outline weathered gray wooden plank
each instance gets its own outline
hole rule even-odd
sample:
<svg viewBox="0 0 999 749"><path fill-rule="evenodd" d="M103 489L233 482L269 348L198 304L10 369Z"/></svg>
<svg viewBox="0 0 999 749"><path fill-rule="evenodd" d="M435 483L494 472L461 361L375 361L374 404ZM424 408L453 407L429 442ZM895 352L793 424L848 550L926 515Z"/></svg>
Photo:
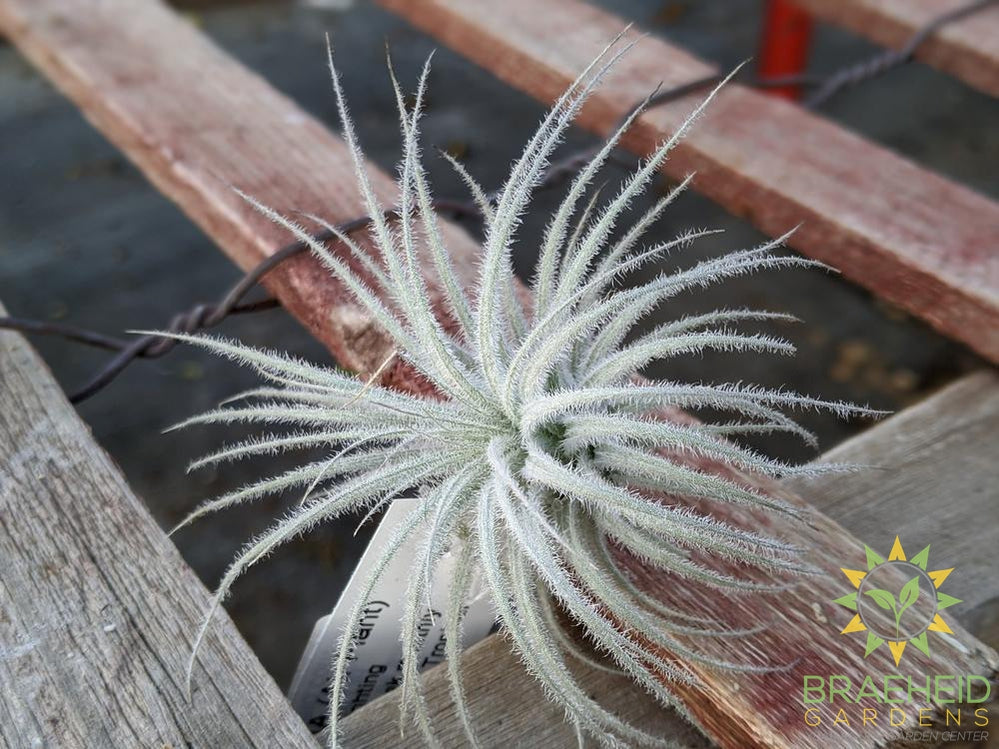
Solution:
<svg viewBox="0 0 999 749"><path fill-rule="evenodd" d="M0 684L0 746L77 748L118 747L316 747L313 739L224 612L217 616L196 668L191 702L183 693L184 673L193 635L208 604L208 594L70 406L43 363L18 334L0 332Z"/></svg>
<svg viewBox="0 0 999 749"><path fill-rule="evenodd" d="M897 533L908 548L919 549L931 543L934 568L957 567L947 583L947 591L965 601L953 610L955 617L991 646L999 644L996 610L999 605L999 582L993 550L999 547L999 462L995 459L999 438L999 376L989 371L976 373L830 451L822 459L870 464L878 467L851 475L833 475L807 481L785 481L827 514L874 547L886 552ZM525 673L502 636L492 636L467 652L463 665L470 707L485 747L573 746L575 738L556 709L545 699L539 686ZM676 739L681 746L702 747L710 744L673 710L665 710L623 678L580 665L577 672L592 694L612 710L657 734ZM398 728L398 695L389 694L347 718L346 729L352 749L418 745L416 735L400 739ZM450 699L445 671L437 668L425 676L429 702L443 746L462 746L464 734ZM817 601L818 612L827 617L835 607L826 601ZM798 695L789 693L782 698L792 702Z"/></svg>
<svg viewBox="0 0 999 749"><path fill-rule="evenodd" d="M952 610L964 626L989 645L999 647L999 633L975 626L984 611L999 602L999 568L994 551L999 548L999 376L991 369L965 377L935 395L834 448L823 457L832 461L864 463L872 469L819 480L789 479L783 483L809 499L813 506L874 547L889 545L897 533L907 546L918 550L931 543L933 564L940 568L956 567L956 572L947 580L947 591L965 602Z"/></svg>
<svg viewBox="0 0 999 749"><path fill-rule="evenodd" d="M483 749L506 749L510 747L576 747L576 737L560 710L547 700L538 683L527 674L507 641L500 635L493 635L469 649L464 655L462 664L467 701L474 726ZM633 684L630 678L605 672L579 663L572 671L590 694L615 713L652 733L675 740L679 748L698 749L714 746L709 740L675 711L663 707ZM345 720L345 745L351 749L386 749L390 747L422 747L426 744L415 729L407 724L405 735L400 735L398 694L391 693L362 708ZM434 728L443 747L465 746L467 739L451 700L445 669L435 668L423 677Z"/></svg>

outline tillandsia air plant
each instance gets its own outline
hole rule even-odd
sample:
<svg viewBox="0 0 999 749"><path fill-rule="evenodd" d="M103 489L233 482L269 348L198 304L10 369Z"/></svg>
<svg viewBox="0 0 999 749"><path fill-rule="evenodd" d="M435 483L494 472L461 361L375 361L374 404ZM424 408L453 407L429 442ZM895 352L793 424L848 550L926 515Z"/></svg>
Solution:
<svg viewBox="0 0 999 749"><path fill-rule="evenodd" d="M665 703L674 703L667 685L696 678L684 664L698 661L719 669L753 669L759 666L713 660L697 649L698 639L739 634L660 602L638 587L616 560L622 549L671 574L728 590L774 590L803 568L798 549L782 540L726 522L697 507L735 504L794 517L801 511L752 484L700 469L683 456L698 456L765 477L818 469L788 466L729 440L744 433L784 431L812 438L783 411L798 407L827 409L844 416L867 409L759 387L642 380L637 375L651 361L714 349L788 354L793 348L784 339L736 331L739 322L785 319L785 315L734 308L673 320L634 338L633 328L667 299L752 271L820 264L777 252L785 238L657 276L629 289L619 279L712 232L692 231L667 242L643 246L641 238L690 181L690 176L621 232L615 228L715 92L627 178L603 206L587 195L640 106L576 174L543 233L528 303L512 271L511 248L532 196L564 134L587 99L623 53L613 42L589 65L552 106L495 197L489 197L460 164L453 163L475 197L485 228L477 288L470 293L461 287L444 243L421 158L419 132L429 59L410 108L393 73L404 145L393 217L375 197L330 50L333 89L378 253L374 258L335 227L325 226L366 271L363 279L305 228L245 195L256 208L305 243L391 339L397 357L433 386L440 398L403 393L292 357L210 337L184 338L256 369L269 384L244 395L248 399L190 419L182 425L246 422L296 429L237 443L195 462L194 467L300 448L325 448L331 455L206 502L184 521L284 490L305 488L304 501L244 549L220 581L212 613L240 574L280 545L324 521L351 512L374 512L405 492L416 491L420 501L373 568L338 648L330 694L341 696L364 600L394 552L414 535L422 541L406 596L403 630L403 714L437 745L417 675L418 629L434 565L458 538L462 543L445 618L447 667L458 714L473 746L479 743L463 694L459 647L466 588L477 569L491 594L499 622L525 665L578 731L610 747L669 743L633 727L595 702L569 672L568 657L591 657L561 630L566 617L586 635L590 647ZM653 415L664 408L728 412L724 421L671 420ZM423 266L433 267L447 308L436 316ZM691 550L754 574L731 574L696 560ZM342 740L332 699L329 739L333 746Z"/></svg>

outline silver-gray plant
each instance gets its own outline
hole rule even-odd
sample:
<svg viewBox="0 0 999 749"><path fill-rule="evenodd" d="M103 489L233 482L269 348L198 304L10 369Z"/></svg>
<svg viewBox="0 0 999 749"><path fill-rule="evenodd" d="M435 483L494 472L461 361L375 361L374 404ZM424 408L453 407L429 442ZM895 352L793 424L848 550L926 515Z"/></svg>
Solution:
<svg viewBox="0 0 999 749"><path fill-rule="evenodd" d="M435 387L441 400L402 393L330 369L218 339L187 339L257 369L270 384L247 394L251 405L231 405L188 420L184 425L244 422L298 427L231 446L197 461L195 467L298 448L328 448L332 455L210 501L185 520L290 488L307 487L302 504L242 550L218 586L213 613L239 575L278 546L328 519L353 511L373 512L411 488L423 499L372 570L369 587L403 540L420 533L422 549L409 585L403 633L404 677L402 704L432 745L436 744L417 676L418 631L432 569L456 538L464 541L445 619L451 689L469 739L476 746L474 724L464 704L458 647L466 586L476 568L481 569L502 625L526 666L577 729L613 747L663 743L599 706L571 676L566 656L587 657L559 628L559 609L579 625L595 649L664 702L673 701L665 685L694 678L683 662L700 661L717 668L754 668L710 659L696 648L697 638L725 635L710 621L664 605L638 588L616 561L615 546L673 574L734 591L769 589L800 567L794 546L696 511L682 497L795 515L799 510L746 483L697 468L696 458L720 461L746 472L771 476L799 470L728 441L728 435L785 430L812 439L780 409L817 406L845 415L865 409L757 387L640 380L637 373L654 360L717 349L788 354L792 345L778 338L737 332L737 322L787 318L770 312L730 309L673 320L631 340L628 333L662 302L682 293L759 269L818 265L810 260L774 253L785 237L622 289L618 279L711 232L693 231L668 242L642 246L642 235L690 181L689 177L622 232L613 231L631 201L643 191L708 100L627 178L606 205L584 204L590 187L637 111L580 170L546 228L532 284L533 307L519 295L510 257L513 238L552 155L581 106L620 55L611 44L552 106L494 201L455 163L484 215L486 229L478 286L467 294L456 277L437 222L418 145L426 66L410 112L393 74L404 143L396 220L387 219L366 175L364 161L330 54L333 89L371 224L377 259L328 225L366 271L363 279L298 224L247 197L258 209L307 244L393 341L397 356ZM734 420L693 423L650 416L662 408L709 409L731 413ZM765 579L723 573L690 557L689 550L765 572ZM341 695L356 631L347 631L340 642L331 694ZM420 262L434 268L446 306L440 321ZM338 744L337 699L332 702L330 740Z"/></svg>

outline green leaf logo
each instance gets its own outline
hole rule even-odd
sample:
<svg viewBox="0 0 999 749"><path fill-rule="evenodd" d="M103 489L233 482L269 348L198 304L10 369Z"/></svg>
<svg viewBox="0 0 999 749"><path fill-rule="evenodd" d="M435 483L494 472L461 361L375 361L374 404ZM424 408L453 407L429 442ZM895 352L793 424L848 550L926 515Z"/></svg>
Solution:
<svg viewBox="0 0 999 749"><path fill-rule="evenodd" d="M925 655L930 656L929 633L949 634L953 632L941 614L943 610L962 602L957 598L940 591L940 587L953 571L953 567L937 569L928 568L930 545L910 558L906 554L897 535L887 558L871 548L865 546L866 564L864 568L840 568L855 590L833 601L855 613L840 634L866 633L865 659L886 642L897 667L909 642ZM889 565L897 571L907 570L904 583L895 595L893 582L888 583L893 590L874 587L886 578L872 577ZM880 621L881 630L871 629L864 619L864 612L875 614L874 606L891 613L895 623L895 632L891 633L889 624ZM911 608L908 621L912 624L904 640L901 633L901 620ZM924 604L918 609L914 609L917 603Z"/></svg>
<svg viewBox="0 0 999 749"><path fill-rule="evenodd" d="M894 597L889 591L881 589L872 589L865 592L865 595L870 596L881 608L886 610L897 611L897 605Z"/></svg>
<svg viewBox="0 0 999 749"><path fill-rule="evenodd" d="M909 580L902 588L897 602L891 592L883 589L871 589L865 592L878 606L885 610L893 612L896 629L896 637L900 639L900 620L905 611L917 601L919 596L919 576L917 575Z"/></svg>
<svg viewBox="0 0 999 749"><path fill-rule="evenodd" d="M919 596L919 576L917 575L908 581L901 590L899 596L899 616L917 601Z"/></svg>

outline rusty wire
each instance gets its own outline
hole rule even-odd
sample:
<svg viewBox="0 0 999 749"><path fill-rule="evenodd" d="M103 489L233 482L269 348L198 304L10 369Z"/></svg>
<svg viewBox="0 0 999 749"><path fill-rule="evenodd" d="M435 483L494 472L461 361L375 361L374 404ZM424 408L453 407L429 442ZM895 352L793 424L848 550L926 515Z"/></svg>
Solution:
<svg viewBox="0 0 999 749"><path fill-rule="evenodd" d="M803 100L804 105L811 108L817 108L826 102L842 89L853 86L881 75L890 70L912 61L915 53L919 47L944 26L969 16L990 6L996 4L997 0L974 0L964 5L959 6L934 18L910 37L900 49L885 51L874 55L868 59L847 67L827 77L816 89Z"/></svg>
<svg viewBox="0 0 999 749"><path fill-rule="evenodd" d="M763 78L741 79L744 85L763 89L788 86L801 86L812 90L802 101L803 106L812 109L820 107L844 89L869 81L913 60L916 50L944 26L996 4L999 0L974 0L936 17L916 32L897 50L886 50L825 76L802 74ZM113 381L130 363L139 358L159 358L177 346L178 340L163 335L149 334L126 340L67 324L10 316L0 316L0 329L11 329L24 333L56 336L74 342L116 352L89 381L69 396L70 402L76 404L94 395ZM306 243L298 241L282 247L249 271L216 303L201 303L175 315L164 329L164 333L193 333L216 326L232 315L249 313L279 307L279 302L271 297L253 301L244 301L247 294L269 273L287 260L307 250ZM655 93L643 104L647 108L663 105L717 84L724 78L722 74L712 74ZM541 190L561 183L574 173L597 151L587 147L553 164L541 182ZM480 216L477 207L469 201L442 199L434 201L436 211L456 216ZM359 216L335 227L346 236L370 225L371 216ZM324 231L313 235L319 242L334 240L333 232ZM385 215L392 218L396 213L390 208Z"/></svg>

